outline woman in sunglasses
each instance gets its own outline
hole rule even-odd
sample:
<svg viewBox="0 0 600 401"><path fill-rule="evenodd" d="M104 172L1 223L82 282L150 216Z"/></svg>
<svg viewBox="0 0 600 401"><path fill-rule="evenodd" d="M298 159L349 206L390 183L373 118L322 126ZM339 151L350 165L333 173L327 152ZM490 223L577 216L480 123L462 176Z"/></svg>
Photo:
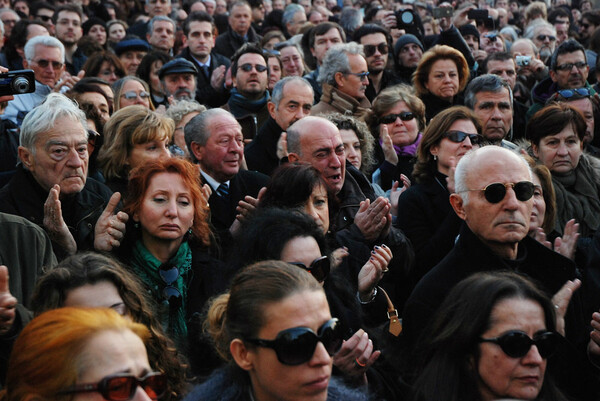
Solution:
<svg viewBox="0 0 600 401"><path fill-rule="evenodd" d="M332 376L333 357L342 345L343 337L337 319L332 318L326 297L321 286L309 273L297 267L279 261L265 261L249 266L236 275L232 282L229 292L220 296L213 301L208 312L207 326L216 348L223 359L229 362L228 366L216 372L204 383L196 388L186 397L186 401L218 400L222 401L319 400L345 400L350 401L366 399L365 395L356 390L349 390Z"/></svg>
<svg viewBox="0 0 600 401"><path fill-rule="evenodd" d="M481 125L478 119L470 109L460 106L455 106L439 113L430 123L423 134L417 153L417 160L413 172L416 183L406 190L399 198L396 225L402 229L413 245L415 252L415 266L411 274L414 284L443 258L452 248L462 222L454 212L449 201L449 195L454 192L454 168L463 155L472 149L479 147L482 142Z"/></svg>
<svg viewBox="0 0 600 401"><path fill-rule="evenodd" d="M416 151L422 137L422 131L425 127L425 106L421 100L412 93L412 89L405 85L398 85L382 91L375 99L371 111L366 120L377 143L375 150L375 156L377 160L378 170L374 175L379 175L378 183L384 191L390 189L395 181L401 181L403 173L410 181L415 160Z"/></svg>
<svg viewBox="0 0 600 401"><path fill-rule="evenodd" d="M414 386L413 400L485 400L508 399L531 400L567 400L556 388L552 380L545 380L548 358L559 346L562 337L556 332L555 308L545 294L526 278L511 272L478 273L458 283L448 295L445 301L435 315L419 350L421 364L418 368L418 377Z"/></svg>
<svg viewBox="0 0 600 401"><path fill-rule="evenodd" d="M115 311L107 308L97 309L61 308L46 312L33 319L24 329L16 341L10 359L4 396L0 398L6 401L23 401L33 399L56 400L68 400L156 401L164 395L167 389L167 381L162 373L152 371L144 344L149 336L148 329L143 325L122 317Z"/></svg>
<svg viewBox="0 0 600 401"><path fill-rule="evenodd" d="M113 109L116 111L127 106L134 105L140 105L152 110L156 110L150 99L150 90L148 84L138 77L128 75L116 81L112 87L114 94L114 102Z"/></svg>

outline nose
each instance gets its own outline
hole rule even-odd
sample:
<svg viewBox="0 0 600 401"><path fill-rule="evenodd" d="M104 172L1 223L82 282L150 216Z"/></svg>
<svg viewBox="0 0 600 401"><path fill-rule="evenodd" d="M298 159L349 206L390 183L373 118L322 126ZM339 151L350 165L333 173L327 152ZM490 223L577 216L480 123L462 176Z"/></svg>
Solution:
<svg viewBox="0 0 600 401"><path fill-rule="evenodd" d="M77 151L75 148L69 150L69 153L67 161L67 165L72 168L79 168L83 166L84 164L84 158L83 160L81 156Z"/></svg>
<svg viewBox="0 0 600 401"><path fill-rule="evenodd" d="M152 401L151 397L147 394L145 390L140 386L138 386L135 393L133 399L132 397L132 401Z"/></svg>
<svg viewBox="0 0 600 401"><path fill-rule="evenodd" d="M517 210L519 206L519 202L517 198L513 188L508 186L507 191L507 192L504 199L504 208L507 210Z"/></svg>
<svg viewBox="0 0 600 401"><path fill-rule="evenodd" d="M561 142L558 147L557 149L557 153L560 155L564 155L568 154L568 152L566 144L563 142Z"/></svg>
<svg viewBox="0 0 600 401"><path fill-rule="evenodd" d="M163 160L162 159L170 158L171 157L171 153L170 152L166 146L165 146L160 149L159 158L159 159Z"/></svg>
<svg viewBox="0 0 600 401"><path fill-rule="evenodd" d="M318 342L312 357L309 361L309 365L314 366L318 366L330 364L332 357L328 353L323 344L324 343Z"/></svg>
<svg viewBox="0 0 600 401"><path fill-rule="evenodd" d="M471 149L472 147L472 143L469 137L467 136L462 143L462 145L463 147Z"/></svg>
<svg viewBox="0 0 600 401"><path fill-rule="evenodd" d="M305 213L314 218L314 220L318 222L319 220L319 216L316 209L313 204L309 201L306 206L305 209Z"/></svg>
<svg viewBox="0 0 600 401"><path fill-rule="evenodd" d="M541 364L544 360L540 354L538 349L536 345L532 345L532 346L529 351L522 359L522 363L524 364L533 365L537 365Z"/></svg>
<svg viewBox="0 0 600 401"><path fill-rule="evenodd" d="M177 210L176 199L170 199L165 210L165 215L169 217L173 217L177 216Z"/></svg>

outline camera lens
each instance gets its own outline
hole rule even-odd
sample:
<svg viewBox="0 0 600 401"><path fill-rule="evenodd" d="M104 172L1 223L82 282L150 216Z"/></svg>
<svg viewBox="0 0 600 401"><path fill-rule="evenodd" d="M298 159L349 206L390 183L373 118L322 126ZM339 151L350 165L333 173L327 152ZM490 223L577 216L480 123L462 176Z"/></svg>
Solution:
<svg viewBox="0 0 600 401"><path fill-rule="evenodd" d="M412 24L414 19L412 12L411 12L407 10L407 11L402 12L401 17L403 23L406 24Z"/></svg>
<svg viewBox="0 0 600 401"><path fill-rule="evenodd" d="M18 94L20 94L27 93L30 87L30 83L28 79L26 77L22 76L18 76L13 79L12 83L13 93Z"/></svg>

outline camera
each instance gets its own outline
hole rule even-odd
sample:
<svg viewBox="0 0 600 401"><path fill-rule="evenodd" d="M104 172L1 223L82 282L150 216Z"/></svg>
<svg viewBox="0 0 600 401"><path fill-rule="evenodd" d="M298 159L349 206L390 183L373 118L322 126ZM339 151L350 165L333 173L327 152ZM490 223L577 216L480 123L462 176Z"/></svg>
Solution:
<svg viewBox="0 0 600 401"><path fill-rule="evenodd" d="M523 56L517 55L516 58L516 62L517 66L523 67L525 66L529 66L531 61L531 56Z"/></svg>
<svg viewBox="0 0 600 401"><path fill-rule="evenodd" d="M20 94L31 93L35 91L35 79L33 70L17 70L0 74L0 96L11 95L16 95Z"/></svg>
<svg viewBox="0 0 600 401"><path fill-rule="evenodd" d="M395 13L397 24L396 29L404 29L406 33L409 33L414 35L420 39L423 37L423 26L420 17L413 10L409 9L402 10L397 10Z"/></svg>

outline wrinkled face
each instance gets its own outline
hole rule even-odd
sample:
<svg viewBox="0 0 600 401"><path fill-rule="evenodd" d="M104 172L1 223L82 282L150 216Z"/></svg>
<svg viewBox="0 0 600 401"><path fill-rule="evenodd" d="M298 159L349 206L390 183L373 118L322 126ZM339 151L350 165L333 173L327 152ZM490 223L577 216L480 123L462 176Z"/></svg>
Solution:
<svg viewBox="0 0 600 401"><path fill-rule="evenodd" d="M550 70L550 76L553 81L557 83L558 87L562 89L569 89L583 87L586 83L589 71L589 67L586 61L585 54L581 51L574 51L576 52L562 54L557 57L556 70ZM577 63L583 63L581 68L576 66ZM567 68L568 64L572 64L572 68Z"/></svg>
<svg viewBox="0 0 600 401"><path fill-rule="evenodd" d="M314 45L311 49L312 55L316 58L319 65L321 65L327 51L334 45L342 43L342 39L339 32L336 28L332 28L323 35L315 36L314 41Z"/></svg>
<svg viewBox="0 0 600 401"><path fill-rule="evenodd" d="M168 158L170 157L170 153L168 149L168 138L162 139L164 140L156 139L145 143L133 144L127 157L126 164L132 169L141 166L149 161Z"/></svg>
<svg viewBox="0 0 600 401"><path fill-rule="evenodd" d="M404 122L399 116L393 123L387 124L388 132L391 137L393 144L400 147L407 146L414 143L416 141L419 131L418 123L416 118ZM399 103L387 112L382 115L382 117L393 114L400 114L404 112L413 112L404 101L400 101Z"/></svg>
<svg viewBox="0 0 600 401"><path fill-rule="evenodd" d="M546 206L543 194L543 189L539 178L534 172L532 182L534 183L535 187L533 198L533 205L532 212L530 220L529 232L532 232L538 228L541 228L544 222L545 214L546 210Z"/></svg>
<svg viewBox="0 0 600 401"><path fill-rule="evenodd" d="M251 21L251 10L249 6L245 5L238 5L233 7L230 13L229 20L229 25L231 26L232 30L242 36L246 35L250 27Z"/></svg>
<svg viewBox="0 0 600 401"><path fill-rule="evenodd" d="M459 87L459 76L457 67L453 60L447 59L440 59L433 63L429 72L428 79L425 83L425 88L434 95L440 98L450 101L458 93Z"/></svg>
<svg viewBox="0 0 600 401"><path fill-rule="evenodd" d="M148 41L150 45L157 49L162 50L168 52L173 48L175 39L175 31L172 23L168 21L155 21L153 28L152 34L147 36Z"/></svg>
<svg viewBox="0 0 600 401"><path fill-rule="evenodd" d="M475 100L474 111L477 116L482 122L483 130L482 134L488 140L494 143L500 142L509 132L512 126L513 113L510 101L510 95L508 89L503 87L501 91L497 93L493 92L480 92L475 95Z"/></svg>
<svg viewBox="0 0 600 401"><path fill-rule="evenodd" d="M194 210L193 199L188 188L179 174L175 173L165 172L156 174L151 178L140 209L133 213L133 220L139 223L142 230L142 239L146 244L153 240L172 241L180 242L187 231L193 226Z"/></svg>
<svg viewBox="0 0 600 401"><path fill-rule="evenodd" d="M68 11L62 11L58 14L55 29L55 35L66 47L71 46L76 44L78 40L82 37L83 33L81 26L81 19L77 13Z"/></svg>
<svg viewBox="0 0 600 401"><path fill-rule="evenodd" d="M199 59L204 60L209 55L213 48L215 39L213 35L212 26L209 22L192 21L189 25L189 31L187 38L188 47L192 55Z"/></svg>
<svg viewBox="0 0 600 401"><path fill-rule="evenodd" d="M318 343L314 353L308 362L295 366L284 365L279 362L273 349L262 347L255 347L249 348L247 358L250 363L249 374L255 398L260 400L313 401L325 401L327 397L327 389L331 375L332 367L332 358L327 352L322 343ZM316 333L321 326L331 318L326 297L322 291L304 291L294 293L283 299L265 306L263 312L265 323L255 337L270 340L275 339L278 333L289 328L300 327L306 327L311 329Z"/></svg>
<svg viewBox="0 0 600 401"><path fill-rule="evenodd" d="M286 24L286 27L290 35L293 36L299 33L300 29L305 22L306 24L307 18L306 19L306 14L307 13L298 11L294 15L291 21Z"/></svg>
<svg viewBox="0 0 600 401"><path fill-rule="evenodd" d="M102 46L106 43L107 37L106 30L103 26L99 25L95 25L88 31L88 36L92 37L96 42Z"/></svg>
<svg viewBox="0 0 600 401"><path fill-rule="evenodd" d="M285 76L297 76L302 77L304 74L304 69L302 57L298 49L294 46L288 46L280 50L280 57L285 72Z"/></svg>
<svg viewBox="0 0 600 401"><path fill-rule="evenodd" d="M210 135L205 146L197 146L191 150L199 161L202 170L219 182L224 182L231 179L234 175L238 173L243 157L243 137L240 125L232 116L216 116L211 118L208 125L209 127Z"/></svg>
<svg viewBox="0 0 600 401"><path fill-rule="evenodd" d="M109 110L109 106L106 97L99 93L95 92L86 92L80 96L80 103L83 104L87 103L92 104L101 117L104 122L108 121L110 117Z"/></svg>
<svg viewBox="0 0 600 401"><path fill-rule="evenodd" d="M120 24L116 23L116 24L111 25L109 29L108 30L108 39L110 42L117 43L124 38L126 34L124 26Z"/></svg>
<svg viewBox="0 0 600 401"><path fill-rule="evenodd" d="M145 5L146 11L151 18L158 15L168 16L172 10L171 0L150 0L149 3Z"/></svg>
<svg viewBox="0 0 600 401"><path fill-rule="evenodd" d="M19 17L18 16L15 12L11 11L5 11L0 14L0 21L1 19L4 25L5 35L9 36L15 24L19 21Z"/></svg>
<svg viewBox="0 0 600 401"><path fill-rule="evenodd" d="M269 71L269 80L268 87L269 91L272 91L276 83L281 79L282 75L282 71L281 66L278 60L274 57L269 57L267 60Z"/></svg>
<svg viewBox="0 0 600 401"><path fill-rule="evenodd" d="M326 188L322 185L318 185L314 187L310 197L304 205L303 208L303 212L313 217L321 230L325 233L328 231L329 225L329 218L328 201ZM311 261L319 257L320 255L313 258Z"/></svg>
<svg viewBox="0 0 600 401"><path fill-rule="evenodd" d="M458 143L454 142L447 138L442 138L439 144L435 145L430 148L430 153L435 156L437 156L437 167L438 171L447 176L450 174L450 169L456 166L461 158L469 151L474 148L478 148L480 145L473 145L467 136L462 142ZM477 134L477 129L471 120L456 120L450 127L449 131L461 131L470 134Z"/></svg>
<svg viewBox="0 0 600 401"><path fill-rule="evenodd" d="M407 68L416 68L422 56L423 52L421 48L417 44L409 43L401 48L400 52L398 56L399 63L403 66Z"/></svg>
<svg viewBox="0 0 600 401"><path fill-rule="evenodd" d="M35 153L21 147L19 155L38 183L44 190L49 191L56 183L61 187L60 195L74 195L82 190L86 181L89 158L87 144L87 132L80 122L65 117L56 120L55 127L47 132L38 134L35 144Z"/></svg>
<svg viewBox="0 0 600 401"><path fill-rule="evenodd" d="M343 142L346 155L346 159L356 168L360 170L362 162L362 153L359 140L356 134L353 130L345 129L341 129L340 134Z"/></svg>
<svg viewBox="0 0 600 401"><path fill-rule="evenodd" d="M137 51L133 50L125 52L119 56L120 61L122 62L125 69L128 75L134 76L141 61L147 52L145 51Z"/></svg>
<svg viewBox="0 0 600 401"><path fill-rule="evenodd" d="M365 96L366 89L369 84L368 78L365 76L362 78L356 75L357 74L368 72L368 67L365 59L361 55L351 54L347 54L351 73L346 73L337 72L336 75L337 89L346 94L353 97L358 100L363 99Z"/></svg>
<svg viewBox="0 0 600 401"><path fill-rule="evenodd" d="M540 141L538 145L532 144L532 148L536 157L553 173L568 173L577 167L582 153L583 144L579 139L570 123L559 134L545 136Z"/></svg>
<svg viewBox="0 0 600 401"><path fill-rule="evenodd" d="M542 54L546 50L551 54L555 50L556 44L556 37L554 32L549 28L544 27L537 30L536 33L532 39L535 45L536 45Z"/></svg>
<svg viewBox="0 0 600 401"><path fill-rule="evenodd" d="M131 79L124 83L121 93L120 98L120 108L122 108L131 105L141 105L147 108L150 108L150 103L149 94L141 83L135 80ZM127 99L124 95L128 92L135 92L137 96L135 99Z"/></svg>
<svg viewBox="0 0 600 401"><path fill-rule="evenodd" d="M516 68L514 59L509 59L507 60L492 60L488 61L487 68L489 74L493 74L499 76L509 83L512 90L516 83Z"/></svg>
<svg viewBox="0 0 600 401"><path fill-rule="evenodd" d="M501 399L510 399L533 400L537 398L543 383L547 360L541 357L536 346L532 346L527 354L520 358L513 358L506 355L497 344L485 342L479 345L479 358L477 362L477 366L479 377L479 390L484 400ZM542 307L536 302L526 299L510 298L502 300L495 305L490 316L490 328L482 334L481 338L494 338L512 330L524 331L531 338L536 334L547 331Z"/></svg>
<svg viewBox="0 0 600 401"><path fill-rule="evenodd" d="M479 39L474 35L469 34L465 34L464 37L465 41L472 52L478 50L479 50Z"/></svg>
<svg viewBox="0 0 600 401"><path fill-rule="evenodd" d="M269 106L269 110L273 109L271 116L284 131L291 125L297 121L309 115L313 104L313 94L309 87L303 84L295 82L291 82L286 84L283 91L283 96L279 104L274 107Z"/></svg>
<svg viewBox="0 0 600 401"><path fill-rule="evenodd" d="M569 105L581 112L586 122L586 131L585 135L583 139L584 144L587 143L591 143L594 137L595 124L593 107L591 99L587 98L580 99L569 101Z"/></svg>
<svg viewBox="0 0 600 401"><path fill-rule="evenodd" d="M24 67L32 69L36 80L51 87L51 88L55 86L65 68L65 66L61 57L61 53L59 48L36 45L35 48L35 55L32 61L23 60ZM44 68L39 64L47 64Z"/></svg>
<svg viewBox="0 0 600 401"><path fill-rule="evenodd" d="M65 307L104 307L113 309L123 316L128 314L127 308L116 287L112 282L103 280L92 284L88 284L72 289L67 292L63 305Z"/></svg>
<svg viewBox="0 0 600 401"><path fill-rule="evenodd" d="M191 100L195 99L196 87L196 79L193 73L182 73L180 74L169 74L164 76L163 79L165 92L167 96L173 95L176 100L184 99Z"/></svg>
<svg viewBox="0 0 600 401"><path fill-rule="evenodd" d="M238 60L238 69L235 77L232 77L234 85L242 95L252 98L262 97L266 90L268 83L268 74L266 70L262 72L258 72L256 68L257 65L266 66L266 62L263 56L255 53L245 53ZM252 69L247 72L242 69L245 64L251 65Z"/></svg>
<svg viewBox="0 0 600 401"><path fill-rule="evenodd" d="M117 74L115 66L111 63L107 61L103 61L101 65L100 69L97 75L98 77L103 79L111 84L115 82L120 78Z"/></svg>
<svg viewBox="0 0 600 401"><path fill-rule="evenodd" d="M385 35L381 33L373 33L375 34L364 35L360 40L361 44L367 47L374 47L374 52L371 56L367 56L366 59L368 67L369 72L376 74L384 70L388 62L388 58L389 50L384 53L381 52L379 48L381 46L387 46L387 41ZM365 49L365 53L368 54L366 51Z"/></svg>

